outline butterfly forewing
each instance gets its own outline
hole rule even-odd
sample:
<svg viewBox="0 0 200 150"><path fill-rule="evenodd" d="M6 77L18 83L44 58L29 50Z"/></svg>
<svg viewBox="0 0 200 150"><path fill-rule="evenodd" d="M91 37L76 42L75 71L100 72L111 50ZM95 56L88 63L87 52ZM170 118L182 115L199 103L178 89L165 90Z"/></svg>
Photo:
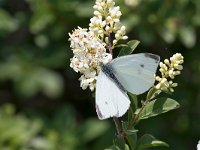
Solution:
<svg viewBox="0 0 200 150"><path fill-rule="evenodd" d="M155 73L160 59L159 56L153 54L147 53L139 53L141 54L136 54L125 56L119 57L115 59L110 63L112 67L116 77L126 90L132 93L137 95L143 93L153 86L155 79L154 75Z"/></svg>

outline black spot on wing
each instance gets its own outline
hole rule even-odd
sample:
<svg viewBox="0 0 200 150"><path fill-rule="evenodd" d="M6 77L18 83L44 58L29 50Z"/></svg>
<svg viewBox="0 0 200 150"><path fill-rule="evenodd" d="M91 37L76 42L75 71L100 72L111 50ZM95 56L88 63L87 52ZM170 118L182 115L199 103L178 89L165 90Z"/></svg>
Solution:
<svg viewBox="0 0 200 150"><path fill-rule="evenodd" d="M156 55L149 53L145 53L145 57L148 57L154 59L157 64L160 60L160 57L157 55Z"/></svg>
<svg viewBox="0 0 200 150"><path fill-rule="evenodd" d="M144 68L144 64L140 64L140 67L143 68Z"/></svg>
<svg viewBox="0 0 200 150"><path fill-rule="evenodd" d="M96 111L99 118L103 119L104 117L101 112L98 105L96 105Z"/></svg>

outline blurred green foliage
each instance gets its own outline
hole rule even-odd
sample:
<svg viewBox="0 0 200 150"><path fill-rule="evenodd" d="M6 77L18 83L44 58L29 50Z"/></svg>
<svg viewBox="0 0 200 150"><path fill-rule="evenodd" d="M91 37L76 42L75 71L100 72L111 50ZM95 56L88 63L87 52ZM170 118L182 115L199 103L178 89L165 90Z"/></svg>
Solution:
<svg viewBox="0 0 200 150"><path fill-rule="evenodd" d="M110 145L113 134L113 128L109 128L113 121L98 121L96 115L94 105L94 99L89 91L82 91L79 86L78 75L69 66L69 60L72 55L69 47L68 36L68 32L79 26L84 27L88 27L89 20L93 13L92 7L96 1L88 0L46 0L42 1L38 0L0 0L0 105L0 149L5 150L23 150L27 149L44 150L103 149ZM171 147L167 149L179 150L195 149L197 142L200 138L200 97L199 93L200 81L200 53L199 49L200 45L200 1L196 0L123 0L117 0L116 3L121 6L122 15L122 21L127 27L129 38L141 41L135 53L144 52L151 52L161 55L161 58L168 58L177 52L181 52L185 56L185 61L183 73L176 81L180 84L175 90L173 97L178 100L181 105L179 109L156 118L143 121L143 123L138 126L143 133L149 133L162 140L167 142Z"/></svg>
<svg viewBox="0 0 200 150"><path fill-rule="evenodd" d="M70 106L63 107L53 115L51 120L41 117L41 115L31 115L27 117L22 114L15 114L15 110L13 105L9 104L5 104L1 107L0 114L0 122L1 120L0 129L0 149L5 150L13 150L17 149L24 150L30 149L39 150L60 150L64 149L68 150L83 149L88 149L87 144L98 137L103 134L108 130L109 126L108 122L101 122L98 120L93 118L89 118L81 124L77 124L74 110ZM90 145L91 149L93 147Z"/></svg>

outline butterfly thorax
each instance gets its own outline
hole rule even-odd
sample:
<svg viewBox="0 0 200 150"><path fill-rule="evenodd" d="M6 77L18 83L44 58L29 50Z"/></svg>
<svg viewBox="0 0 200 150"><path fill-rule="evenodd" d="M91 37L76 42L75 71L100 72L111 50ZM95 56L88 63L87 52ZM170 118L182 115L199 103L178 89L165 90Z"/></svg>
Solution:
<svg viewBox="0 0 200 150"><path fill-rule="evenodd" d="M115 70L114 69L109 62L108 64L104 65L102 65L102 70L104 74L105 72L105 75L111 79L119 88L121 90L124 92L126 92L125 88L124 88L117 78L115 74L116 74Z"/></svg>

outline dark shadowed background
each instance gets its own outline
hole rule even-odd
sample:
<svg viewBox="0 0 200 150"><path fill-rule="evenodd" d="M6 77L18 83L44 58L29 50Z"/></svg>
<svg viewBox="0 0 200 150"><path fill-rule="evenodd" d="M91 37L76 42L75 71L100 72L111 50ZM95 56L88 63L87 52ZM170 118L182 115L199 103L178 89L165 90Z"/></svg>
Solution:
<svg viewBox="0 0 200 150"><path fill-rule="evenodd" d="M94 105L94 95L88 90L83 91L80 87L78 79L80 75L76 73L69 67L70 59L72 56L72 52L69 47L68 33L78 26L88 28L89 20L93 14L93 10L94 0L0 0L0 150L26 150L30 149L37 150L101 150L111 145L115 132L112 120L98 121ZM200 0L116 0L117 4L121 7L122 15L121 20L126 26L129 39L136 39L142 41L135 51L135 53L150 52L160 55L162 59L171 57L174 53L178 52L182 53L185 58L184 69L181 75L175 79L179 84L172 97L177 100L182 105L179 109L149 120L142 121L137 127L140 129L140 133L149 133L161 140L168 142L171 148L162 148L172 150L189 150L196 149L197 142L200 140Z"/></svg>

